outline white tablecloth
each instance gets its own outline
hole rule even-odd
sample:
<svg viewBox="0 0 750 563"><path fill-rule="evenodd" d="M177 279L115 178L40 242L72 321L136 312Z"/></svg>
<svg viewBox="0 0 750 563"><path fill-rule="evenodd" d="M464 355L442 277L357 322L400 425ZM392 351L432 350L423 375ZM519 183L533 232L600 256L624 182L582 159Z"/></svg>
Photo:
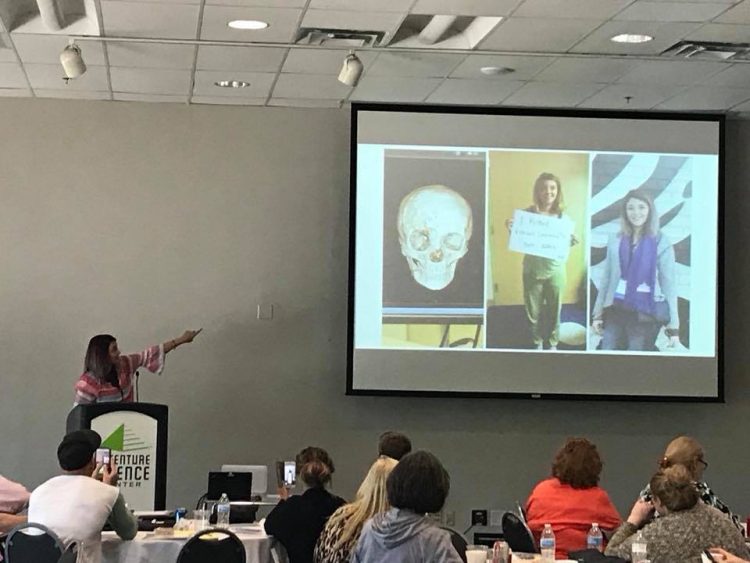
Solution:
<svg viewBox="0 0 750 563"><path fill-rule="evenodd" d="M103 563L175 563L180 550L188 540L157 536L152 532L139 532L135 539L128 541L124 541L117 537L114 532L104 532L102 536ZM237 535L245 547L247 558L247 563L272 563L279 562L283 563L287 561L285 551L275 539L266 535L264 531L241 526L229 528ZM272 551L276 553L275 558Z"/></svg>

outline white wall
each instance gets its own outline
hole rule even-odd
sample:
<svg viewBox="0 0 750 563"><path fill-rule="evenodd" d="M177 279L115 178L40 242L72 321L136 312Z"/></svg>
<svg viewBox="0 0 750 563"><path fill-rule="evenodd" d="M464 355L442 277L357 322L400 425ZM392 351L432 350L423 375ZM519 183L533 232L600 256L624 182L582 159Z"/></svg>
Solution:
<svg viewBox="0 0 750 563"><path fill-rule="evenodd" d="M350 498L374 454L377 436L383 429L402 429L412 436L415 446L435 451L452 474L452 494L446 509L457 511L457 528L466 528L470 508L504 508L524 499L533 483L546 475L553 451L566 435L588 435L600 445L606 464L602 482L625 515L640 486L647 480L666 441L679 432L693 433L705 443L711 466L706 477L722 497L740 514L750 512L750 489L745 485L750 461L746 426L750 409L746 321L750 305L744 286L750 274L742 240L747 240L750 204L738 195L749 181L750 125L730 124L728 138L727 222L727 405L345 397L349 132L347 111L157 105L121 103L2 99L0 113L5 140L0 156L0 381L0 473L34 486L56 472L55 449L61 436L88 338L99 332L113 332L125 352L178 336L184 328L205 327L197 341L170 354L163 378L141 377L141 399L171 405L168 505L191 505L205 487L206 473L222 463L271 463L313 443L328 448L338 465L333 489ZM274 321L256 320L257 303L275 303Z"/></svg>

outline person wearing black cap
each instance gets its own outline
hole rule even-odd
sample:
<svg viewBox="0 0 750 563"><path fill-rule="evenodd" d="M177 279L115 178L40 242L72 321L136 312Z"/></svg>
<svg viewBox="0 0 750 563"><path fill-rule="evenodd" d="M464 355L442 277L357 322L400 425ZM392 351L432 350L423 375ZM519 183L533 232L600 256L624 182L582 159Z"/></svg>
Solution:
<svg viewBox="0 0 750 563"><path fill-rule="evenodd" d="M102 442L99 434L92 430L77 430L66 435L58 447L57 456L63 474L46 481L32 492L29 503L28 521L42 524L53 530L66 545L72 542L79 542L79 562L101 563L101 531L107 522L122 539L128 540L133 539L137 532L137 521L127 507L124 498L117 488L117 468L114 463L103 467L95 463L95 452ZM101 469L101 481L97 480Z"/></svg>

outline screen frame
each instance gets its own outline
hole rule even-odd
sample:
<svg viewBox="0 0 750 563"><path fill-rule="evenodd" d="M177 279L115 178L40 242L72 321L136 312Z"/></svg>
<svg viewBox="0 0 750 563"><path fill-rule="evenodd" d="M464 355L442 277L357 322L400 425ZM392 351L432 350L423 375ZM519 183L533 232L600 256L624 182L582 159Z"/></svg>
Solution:
<svg viewBox="0 0 750 563"><path fill-rule="evenodd" d="M385 396L404 397L491 398L547 400L655 402L725 403L724 375L724 254L725 225L724 221L725 173L725 114L597 110L580 110L474 106L395 104L382 103L353 102L351 106L350 135L349 249L347 323L346 396ZM358 115L360 111L377 112L444 113L448 114L529 116L540 117L596 118L659 121L693 121L716 122L719 127L717 221L716 339L717 383L717 395L713 397L645 395L635 395L568 393L539 393L410 390L355 389L353 385L354 351L354 321L356 250L357 188L357 157Z"/></svg>

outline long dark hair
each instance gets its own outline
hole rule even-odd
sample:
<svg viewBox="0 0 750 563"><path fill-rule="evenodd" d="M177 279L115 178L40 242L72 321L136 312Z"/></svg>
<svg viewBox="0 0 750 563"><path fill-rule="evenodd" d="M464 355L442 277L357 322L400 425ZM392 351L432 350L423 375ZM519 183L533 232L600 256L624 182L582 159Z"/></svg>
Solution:
<svg viewBox="0 0 750 563"><path fill-rule="evenodd" d="M116 340L113 336L106 334L99 334L90 339L86 353L84 363L84 371L91 374L100 381L109 383L114 386L119 388L119 384L117 370L117 366L111 362L109 354L109 347L111 343Z"/></svg>
<svg viewBox="0 0 750 563"><path fill-rule="evenodd" d="M559 215L564 211L564 201L562 187L560 179L556 175L546 172L540 174L534 182L533 195L534 204L538 211L542 209L541 201L542 193L545 190L545 181L551 181L555 182L558 191L555 201L549 211L554 214Z"/></svg>

